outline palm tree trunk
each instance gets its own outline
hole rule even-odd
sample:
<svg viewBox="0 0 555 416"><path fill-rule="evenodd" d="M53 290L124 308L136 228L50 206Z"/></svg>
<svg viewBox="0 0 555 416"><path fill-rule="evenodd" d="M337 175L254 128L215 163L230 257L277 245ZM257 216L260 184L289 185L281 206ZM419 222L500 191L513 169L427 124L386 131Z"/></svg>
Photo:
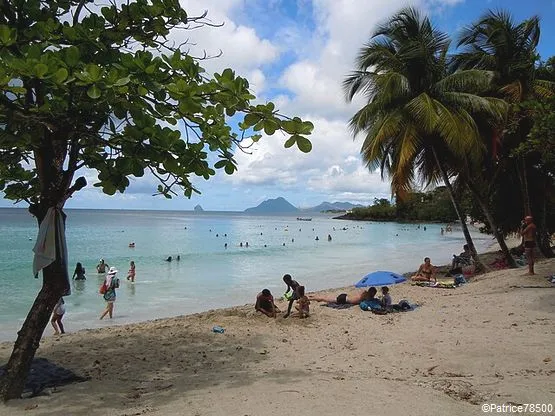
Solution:
<svg viewBox="0 0 555 416"><path fill-rule="evenodd" d="M538 247L542 254L547 258L551 258L555 257L555 255L551 247L551 241L547 225L547 212L548 208L547 201L547 195L549 195L548 178L544 176L544 191L543 195L541 218L540 223L537 229L537 233Z"/></svg>
<svg viewBox="0 0 555 416"><path fill-rule="evenodd" d="M476 271L484 271L485 267L482 263L480 259L467 226L465 218L462 217L461 210L458 202L455 197L453 189L446 171L440 162L435 148L432 146L432 151L438 167L440 171L445 185L448 191L452 203L461 225L466 242L470 249L476 266Z"/></svg>
<svg viewBox="0 0 555 416"><path fill-rule="evenodd" d="M516 268L517 265L514 259L510 253L503 236L500 232L490 211L480 192L474 184L468 177L466 182L468 188L475 197L483 212L485 216L489 226L493 233L506 259L508 265L512 268Z"/></svg>

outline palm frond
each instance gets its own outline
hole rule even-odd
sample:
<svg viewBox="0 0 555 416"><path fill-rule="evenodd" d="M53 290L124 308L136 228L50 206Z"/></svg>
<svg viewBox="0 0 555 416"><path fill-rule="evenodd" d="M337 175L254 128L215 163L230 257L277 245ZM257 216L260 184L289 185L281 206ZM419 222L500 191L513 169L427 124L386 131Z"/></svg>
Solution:
<svg viewBox="0 0 555 416"><path fill-rule="evenodd" d="M521 101L524 95L524 89L522 84L520 80L514 80L514 81L502 87L500 91L506 98L510 102L516 103Z"/></svg>
<svg viewBox="0 0 555 416"><path fill-rule="evenodd" d="M492 84L495 74L491 71L476 69L472 69L468 70L461 70L446 76L440 80L434 85L434 89L440 93L446 91L475 93L477 94L486 92L492 88Z"/></svg>
<svg viewBox="0 0 555 416"><path fill-rule="evenodd" d="M423 134L431 134L435 129L438 122L438 112L433 99L427 93L422 93L410 101L405 108L410 113L410 117L414 119L419 126Z"/></svg>
<svg viewBox="0 0 555 416"><path fill-rule="evenodd" d="M535 79L532 85L532 88L534 95L540 98L547 98L555 96L555 82L544 80Z"/></svg>

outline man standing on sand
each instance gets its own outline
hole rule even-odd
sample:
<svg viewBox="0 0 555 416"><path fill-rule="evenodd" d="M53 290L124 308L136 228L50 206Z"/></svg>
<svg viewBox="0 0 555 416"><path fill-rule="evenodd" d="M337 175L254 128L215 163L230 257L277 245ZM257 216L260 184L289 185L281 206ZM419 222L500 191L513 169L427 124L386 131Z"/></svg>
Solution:
<svg viewBox="0 0 555 416"><path fill-rule="evenodd" d="M534 249L536 245L535 238L536 230L536 226L533 222L533 216L526 216L523 222L522 229L520 233L523 238L523 242L529 270L526 275L534 275Z"/></svg>

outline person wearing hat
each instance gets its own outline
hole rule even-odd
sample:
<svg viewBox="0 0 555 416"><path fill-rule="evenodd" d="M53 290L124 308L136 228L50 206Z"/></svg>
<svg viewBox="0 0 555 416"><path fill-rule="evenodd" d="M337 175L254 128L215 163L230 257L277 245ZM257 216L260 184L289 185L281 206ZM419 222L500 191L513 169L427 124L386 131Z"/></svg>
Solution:
<svg viewBox="0 0 555 416"><path fill-rule="evenodd" d="M105 260L101 258L99 263L96 267L97 271L99 274L103 274L106 273L106 269L108 269L110 268L108 264L103 261Z"/></svg>
<svg viewBox="0 0 555 416"><path fill-rule="evenodd" d="M534 275L534 249L536 245L535 239L536 231L536 226L533 222L533 216L526 216L523 221L522 226L521 235L523 238L523 243L528 264L529 271L525 275Z"/></svg>
<svg viewBox="0 0 555 416"><path fill-rule="evenodd" d="M105 292L103 295L104 299L106 302L106 308L100 317L100 321L108 314L111 319L113 316L113 311L114 305L116 298L116 289L119 288L119 280L116 276L118 270L114 267L110 267L110 268L105 278L104 286L105 288Z"/></svg>

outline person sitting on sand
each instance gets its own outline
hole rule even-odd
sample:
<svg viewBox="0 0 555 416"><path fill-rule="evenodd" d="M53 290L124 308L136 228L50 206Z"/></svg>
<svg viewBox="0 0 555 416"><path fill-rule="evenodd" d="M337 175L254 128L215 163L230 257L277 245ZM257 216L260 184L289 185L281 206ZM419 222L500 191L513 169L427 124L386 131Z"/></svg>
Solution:
<svg viewBox="0 0 555 416"><path fill-rule="evenodd" d="M309 317L309 309L310 301L306 295L305 294L305 289L303 285L298 288L298 292L299 298L295 307L299 314L299 318L304 318Z"/></svg>
<svg viewBox="0 0 555 416"><path fill-rule="evenodd" d="M255 310L264 314L269 317L275 318L279 310L275 304L274 299L269 289L263 289L257 296L255 306Z"/></svg>
<svg viewBox="0 0 555 416"><path fill-rule="evenodd" d="M392 299L390 294L389 293L389 288L385 286L381 288L382 294L380 301L383 308L387 310L391 308L392 304Z"/></svg>
<svg viewBox="0 0 555 416"><path fill-rule="evenodd" d="M348 304L356 305L366 300L370 301L372 300L376 300L377 289L375 287L371 287L367 290L353 295L349 295L345 293L342 293L335 297L333 295L323 296L313 295L308 298L314 301L341 304L339 305Z"/></svg>
<svg viewBox="0 0 555 416"><path fill-rule="evenodd" d="M423 264L421 264L416 274L411 277L411 281L436 281L435 276L435 267L431 263L431 259L428 257L426 257Z"/></svg>
<svg viewBox="0 0 555 416"><path fill-rule="evenodd" d="M452 265L452 269L456 269L455 268L468 266L472 264L472 252L469 247L467 243L463 247L464 252L462 252L457 256L458 255L453 255Z"/></svg>
<svg viewBox="0 0 555 416"><path fill-rule="evenodd" d="M289 300L288 308L284 318L286 318L290 316L291 311L294 301L300 299L298 291L300 284L296 281L292 279L291 275L287 274L283 275L283 280L287 286L285 294L287 294L292 291L291 297L284 296Z"/></svg>

